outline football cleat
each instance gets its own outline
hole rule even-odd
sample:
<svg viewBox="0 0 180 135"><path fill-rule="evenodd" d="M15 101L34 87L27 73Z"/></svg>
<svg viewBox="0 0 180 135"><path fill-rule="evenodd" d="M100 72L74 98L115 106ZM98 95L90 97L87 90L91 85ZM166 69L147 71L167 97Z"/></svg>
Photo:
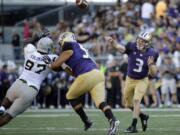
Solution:
<svg viewBox="0 0 180 135"><path fill-rule="evenodd" d="M136 128L136 127L131 126L127 128L124 132L125 133L137 133L138 132Z"/></svg>
<svg viewBox="0 0 180 135"><path fill-rule="evenodd" d="M92 123L89 119L84 125L84 131L86 131L90 128L92 127L93 123L93 121Z"/></svg>
<svg viewBox="0 0 180 135"><path fill-rule="evenodd" d="M110 122L110 128L108 132L108 135L116 135L118 130L119 124L120 126L120 121L119 120L115 120L111 119Z"/></svg>
<svg viewBox="0 0 180 135"><path fill-rule="evenodd" d="M145 115L142 117L140 117L142 126L142 130L145 131L146 131L149 117L149 115Z"/></svg>

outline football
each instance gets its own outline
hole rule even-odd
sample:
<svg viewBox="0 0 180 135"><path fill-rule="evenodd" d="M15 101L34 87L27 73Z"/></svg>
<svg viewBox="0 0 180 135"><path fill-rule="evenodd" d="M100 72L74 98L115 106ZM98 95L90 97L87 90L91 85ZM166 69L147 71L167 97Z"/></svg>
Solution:
<svg viewBox="0 0 180 135"><path fill-rule="evenodd" d="M88 7L88 2L85 0L76 0L76 4L80 9L84 9Z"/></svg>

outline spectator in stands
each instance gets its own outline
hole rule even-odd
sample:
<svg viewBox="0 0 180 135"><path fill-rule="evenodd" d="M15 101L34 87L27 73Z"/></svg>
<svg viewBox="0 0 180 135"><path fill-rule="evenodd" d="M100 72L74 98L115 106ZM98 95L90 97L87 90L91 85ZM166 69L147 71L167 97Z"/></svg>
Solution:
<svg viewBox="0 0 180 135"><path fill-rule="evenodd" d="M141 17L144 23L150 27L152 26L152 24L154 13L154 5L152 4L152 0L148 0L144 3L143 4L141 8Z"/></svg>
<svg viewBox="0 0 180 135"><path fill-rule="evenodd" d="M68 31L69 29L68 23L65 21L59 21L57 25L56 26L56 30L59 35L60 33Z"/></svg>
<svg viewBox="0 0 180 135"><path fill-rule="evenodd" d="M28 20L25 19L24 22L23 35L24 40L26 40L30 38L31 36L30 26Z"/></svg>
<svg viewBox="0 0 180 135"><path fill-rule="evenodd" d="M15 60L19 60L21 55L20 41L20 37L18 33L15 31L14 32L12 38L12 43L11 41L13 48L13 49Z"/></svg>
<svg viewBox="0 0 180 135"><path fill-rule="evenodd" d="M77 35L77 39L79 43L84 43L90 40L91 36L89 32L87 31L86 30L86 29L83 23L79 23L81 24L78 24L75 30Z"/></svg>
<svg viewBox="0 0 180 135"><path fill-rule="evenodd" d="M148 91L147 91L145 96L144 97L144 103L146 107L154 107L152 108L157 107L158 104L157 99L157 92L155 86L157 80L155 79L157 78L152 78L150 75L149 78Z"/></svg>
<svg viewBox="0 0 180 135"><path fill-rule="evenodd" d="M0 103L4 97L5 96L7 91L10 86L10 84L8 76L7 65L5 65L7 64L3 65L1 72L0 70L0 74L1 82L0 80L1 84L0 97Z"/></svg>
<svg viewBox="0 0 180 135"><path fill-rule="evenodd" d="M172 56L165 56L164 61L164 62L159 70L160 70L161 74L162 78L161 76L162 82L161 90L162 96L162 102L163 106L165 104L165 100L169 98L170 97L169 95L169 91L172 95L171 100L172 98L172 103L175 104L177 103L176 86L176 69L171 57ZM171 104L170 100L168 100L167 103L169 105Z"/></svg>
<svg viewBox="0 0 180 135"><path fill-rule="evenodd" d="M109 68L109 74L111 79L111 83L112 87L110 93L109 92L109 97L111 102L110 104L112 108L117 108L122 107L122 98L121 83L121 79L120 64L119 66L117 60L114 59L111 64Z"/></svg>
<svg viewBox="0 0 180 135"><path fill-rule="evenodd" d="M165 17L167 13L168 6L165 0L162 0L158 1L155 8L156 10L156 18L159 19L161 18L159 17Z"/></svg>

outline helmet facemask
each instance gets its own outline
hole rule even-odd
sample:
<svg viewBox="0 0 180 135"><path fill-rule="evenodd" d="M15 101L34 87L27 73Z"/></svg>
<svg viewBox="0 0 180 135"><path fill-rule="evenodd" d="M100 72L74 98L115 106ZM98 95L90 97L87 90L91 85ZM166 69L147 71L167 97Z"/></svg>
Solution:
<svg viewBox="0 0 180 135"><path fill-rule="evenodd" d="M137 49L141 51L142 51L146 50L149 46L149 45L148 41L145 41L145 40L141 38L137 38L136 43L137 45Z"/></svg>
<svg viewBox="0 0 180 135"><path fill-rule="evenodd" d="M37 51L41 52L42 53L48 54L51 53L51 52L53 48L53 42L50 38L46 37L42 38L38 41L37 46Z"/></svg>

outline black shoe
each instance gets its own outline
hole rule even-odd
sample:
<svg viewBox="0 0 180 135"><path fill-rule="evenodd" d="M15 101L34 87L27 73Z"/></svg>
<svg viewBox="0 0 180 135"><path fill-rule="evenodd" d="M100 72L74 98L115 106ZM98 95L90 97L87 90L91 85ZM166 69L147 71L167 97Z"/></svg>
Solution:
<svg viewBox="0 0 180 135"><path fill-rule="evenodd" d="M137 133L138 132L136 128L136 127L131 126L127 128L124 132L125 133Z"/></svg>
<svg viewBox="0 0 180 135"><path fill-rule="evenodd" d="M140 117L142 126L142 130L145 131L146 131L148 124L149 115L145 115L142 117Z"/></svg>
<svg viewBox="0 0 180 135"><path fill-rule="evenodd" d="M84 125L84 131L86 131L90 128L91 128L93 124L94 123L88 120Z"/></svg>
<svg viewBox="0 0 180 135"><path fill-rule="evenodd" d="M114 119L110 120L110 128L108 132L108 135L116 135L117 133L120 122L119 120L112 120Z"/></svg>

